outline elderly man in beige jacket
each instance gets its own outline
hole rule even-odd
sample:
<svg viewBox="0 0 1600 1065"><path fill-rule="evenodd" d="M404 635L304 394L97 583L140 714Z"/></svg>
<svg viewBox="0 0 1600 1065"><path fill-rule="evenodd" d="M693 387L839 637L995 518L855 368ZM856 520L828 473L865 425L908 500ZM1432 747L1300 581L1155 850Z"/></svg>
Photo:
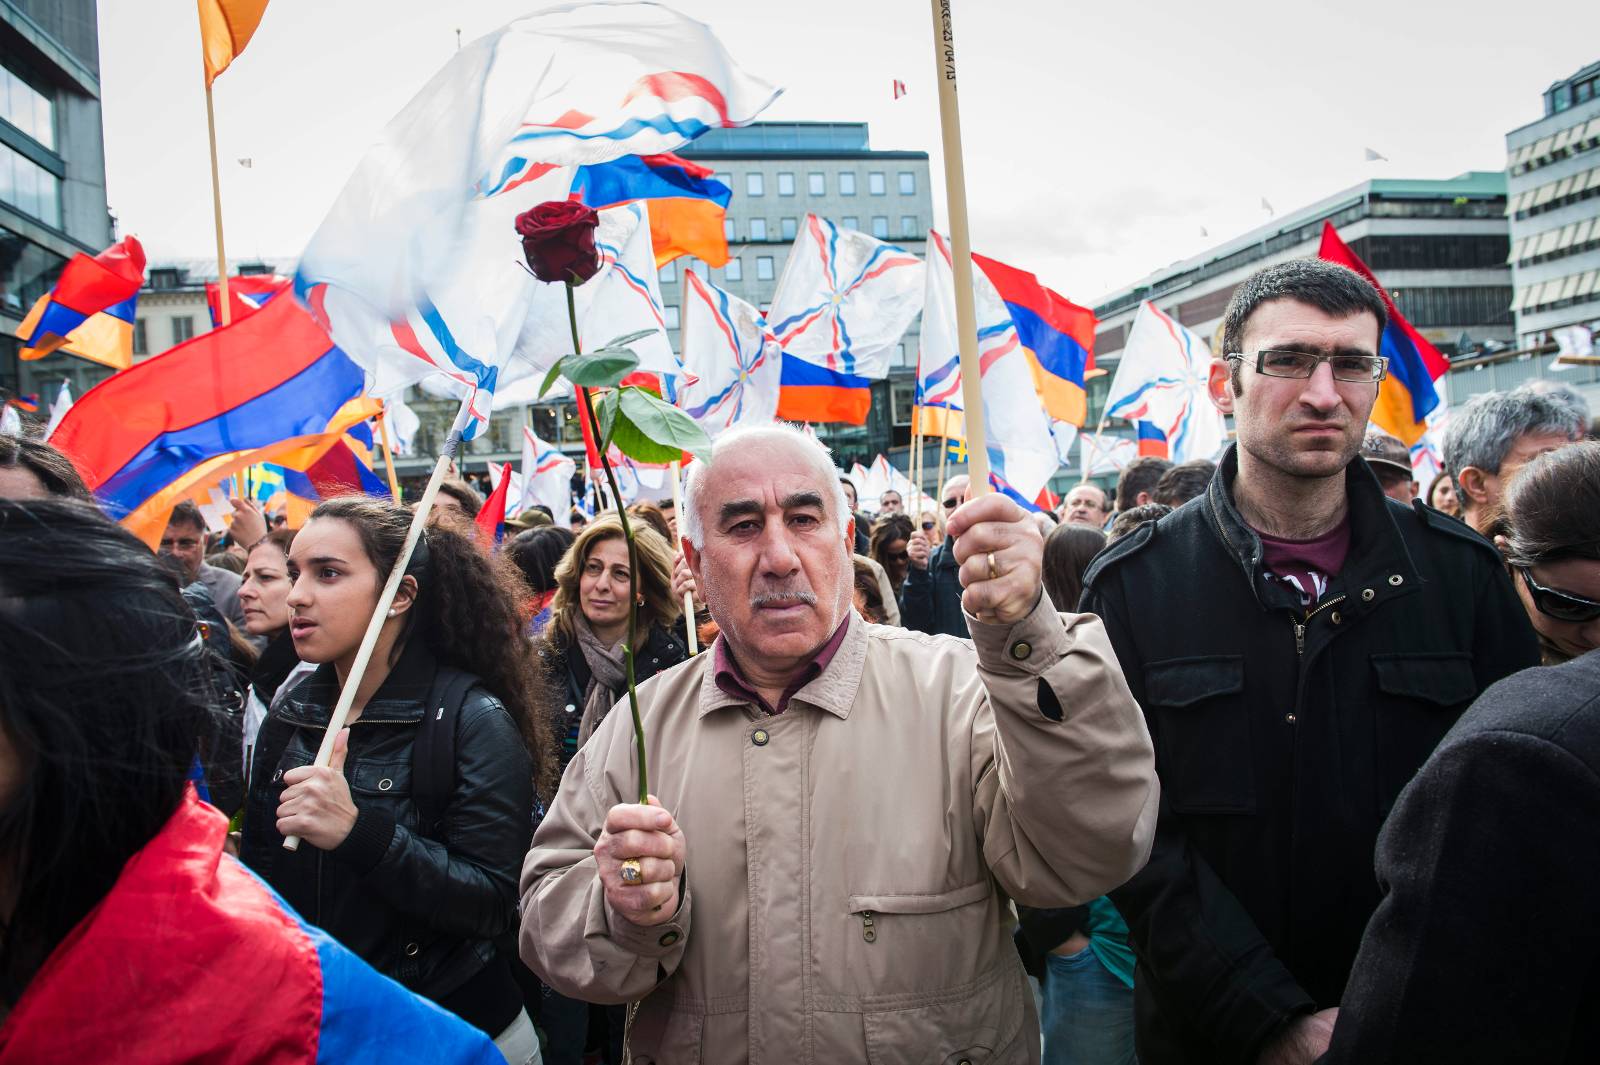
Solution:
<svg viewBox="0 0 1600 1065"><path fill-rule="evenodd" d="M1151 741L1097 618L1057 612L1040 588L1041 536L1023 511L1004 496L982 494L951 516L972 642L867 624L852 611L851 518L825 447L794 429L768 426L720 436L710 461L691 466L684 505L685 556L721 633L709 651L653 678L640 689L653 803L638 806L633 730L625 707L610 714L570 765L524 866L521 955L556 991L596 1003L639 1003L627 1033L630 1063L1020 1063L1040 1060L1039 1020L1010 932L1010 899L1040 908L1081 904L1123 883L1146 862L1159 801Z"/></svg>

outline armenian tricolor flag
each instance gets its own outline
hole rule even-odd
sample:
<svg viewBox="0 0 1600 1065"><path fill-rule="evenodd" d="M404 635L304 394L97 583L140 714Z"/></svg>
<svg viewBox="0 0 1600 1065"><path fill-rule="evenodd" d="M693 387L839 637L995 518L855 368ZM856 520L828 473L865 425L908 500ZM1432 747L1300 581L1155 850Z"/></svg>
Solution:
<svg viewBox="0 0 1600 1065"><path fill-rule="evenodd" d="M1360 274L1376 288L1387 308L1388 320L1380 341L1380 354L1389 359L1387 375L1380 385L1377 399L1370 417L1372 423L1411 446L1418 443L1426 431L1426 418L1439 404L1440 398L1433 382L1449 370L1448 360L1405 319L1371 271L1340 238L1331 222L1325 222L1318 255L1320 259L1341 264Z"/></svg>
<svg viewBox="0 0 1600 1065"><path fill-rule="evenodd" d="M230 301L230 320L235 321L252 313L291 288L293 279L275 274L255 274L230 277L228 281ZM212 327L216 328L221 325L220 285L216 282L206 282L205 291Z"/></svg>
<svg viewBox="0 0 1600 1065"><path fill-rule="evenodd" d="M1081 427L1086 419L1085 375L1094 369L1093 347L1096 319L1092 311L1077 305L1042 285L1034 274L974 253L973 261L995 287L1009 311L1031 369L1035 385L1049 417Z"/></svg>
<svg viewBox="0 0 1600 1065"><path fill-rule="evenodd" d="M776 413L777 419L799 422L837 422L864 426L871 403L871 381L858 375L831 369L784 353L782 360L779 395Z"/></svg>
<svg viewBox="0 0 1600 1065"><path fill-rule="evenodd" d="M138 293L144 282L145 254L138 240L130 235L94 257L79 253L68 262L53 290L35 302L16 333L23 342L20 359L37 360L59 350L121 370L131 365L133 334Z"/></svg>
<svg viewBox="0 0 1600 1065"><path fill-rule="evenodd" d="M1167 435L1160 426L1153 422L1141 420L1136 422L1138 455L1143 456L1151 456L1163 458L1169 458L1169 443Z"/></svg>
<svg viewBox="0 0 1600 1065"><path fill-rule="evenodd" d="M362 401L373 409L344 410L362 392L363 374L295 301L283 298L224 328L208 332L111 377L86 393L63 419L51 441L73 461L108 513L119 520L137 519L135 531L165 522L166 512L141 514L142 508L160 509L156 502L198 468L263 448L338 431L376 413L377 401ZM238 468L271 456L256 456L238 464Z"/></svg>
<svg viewBox="0 0 1600 1065"><path fill-rule="evenodd" d="M683 255L693 255L713 267L726 266L729 256L723 220L732 190L713 178L713 170L670 153L645 156L625 156L610 162L579 167L575 177L571 197L597 209L642 200L650 201L649 212L651 237L657 268Z"/></svg>

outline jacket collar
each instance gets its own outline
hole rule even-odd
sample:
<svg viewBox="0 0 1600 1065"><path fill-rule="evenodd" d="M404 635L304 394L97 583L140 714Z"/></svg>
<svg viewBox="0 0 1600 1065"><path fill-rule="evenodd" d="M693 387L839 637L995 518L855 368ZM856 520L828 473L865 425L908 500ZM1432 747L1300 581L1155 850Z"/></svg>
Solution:
<svg viewBox="0 0 1600 1065"><path fill-rule="evenodd" d="M439 667L436 660L420 638L414 637L405 644L398 661L362 711L361 720L375 722L400 724L420 721L425 713L425 706ZM325 663L283 700L280 715L291 724L315 727L327 727L339 692L336 674L332 663Z"/></svg>
<svg viewBox="0 0 1600 1065"><path fill-rule="evenodd" d="M846 633L833 658L823 672L797 691L790 699L787 713L802 704L829 712L841 719L847 720L862 678L868 642L864 621L851 609L848 616ZM713 711L732 706L749 706L749 702L724 691L717 685L715 677L716 647L700 655L701 671L698 717L703 717ZM725 636L719 633L717 641L725 641Z"/></svg>
<svg viewBox="0 0 1600 1065"><path fill-rule="evenodd" d="M1351 606L1358 611L1397 593L1406 594L1420 586L1420 577L1390 510L1386 495L1365 460L1357 457L1346 467L1345 480L1352 536L1346 562L1334 584L1374 590L1374 596L1361 600L1361 606ZM1299 608L1291 593L1276 582L1265 580L1261 539L1241 516L1231 495L1238 471L1238 444L1230 444L1203 498L1206 514L1228 555L1239 565L1255 598L1264 609Z"/></svg>

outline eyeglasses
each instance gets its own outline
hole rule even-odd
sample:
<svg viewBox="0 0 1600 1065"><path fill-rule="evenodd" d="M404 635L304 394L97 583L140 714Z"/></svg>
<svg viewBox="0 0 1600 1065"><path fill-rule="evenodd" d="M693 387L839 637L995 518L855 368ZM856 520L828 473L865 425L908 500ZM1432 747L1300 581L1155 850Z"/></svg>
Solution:
<svg viewBox="0 0 1600 1065"><path fill-rule="evenodd" d="M909 557L908 551L902 550L903 551L888 552L887 556L889 560L896 563L901 562L908 561Z"/></svg>
<svg viewBox="0 0 1600 1065"><path fill-rule="evenodd" d="M928 531L935 528L935 522L931 521L923 521L921 524L921 530Z"/></svg>
<svg viewBox="0 0 1600 1065"><path fill-rule="evenodd" d="M1262 375L1284 378L1309 379L1321 362L1328 362L1335 381L1371 383L1382 381L1386 375L1388 359L1380 356L1350 355L1324 355L1306 352L1269 349L1262 349L1255 354L1255 371ZM1224 357L1229 361L1243 361L1249 357L1241 353L1230 353Z"/></svg>
<svg viewBox="0 0 1600 1065"><path fill-rule="evenodd" d="M952 497L943 500L942 502L944 509L953 509L960 505L960 500Z"/></svg>
<svg viewBox="0 0 1600 1065"><path fill-rule="evenodd" d="M1563 591L1542 586L1532 576L1529 567L1517 566L1534 604L1539 612L1555 620L1571 623L1584 623L1600 618L1600 601L1592 600Z"/></svg>

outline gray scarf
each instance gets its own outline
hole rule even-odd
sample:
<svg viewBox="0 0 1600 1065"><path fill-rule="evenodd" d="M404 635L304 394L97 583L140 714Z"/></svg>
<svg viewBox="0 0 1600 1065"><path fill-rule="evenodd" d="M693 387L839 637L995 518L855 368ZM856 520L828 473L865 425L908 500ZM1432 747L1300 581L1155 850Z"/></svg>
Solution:
<svg viewBox="0 0 1600 1065"><path fill-rule="evenodd" d="M574 626L577 636L577 652L582 654L591 674L584 696L584 708L577 740L579 747L584 744L616 702L626 693L625 662L622 639L609 648L603 645L590 628L586 618L579 612L574 619Z"/></svg>

